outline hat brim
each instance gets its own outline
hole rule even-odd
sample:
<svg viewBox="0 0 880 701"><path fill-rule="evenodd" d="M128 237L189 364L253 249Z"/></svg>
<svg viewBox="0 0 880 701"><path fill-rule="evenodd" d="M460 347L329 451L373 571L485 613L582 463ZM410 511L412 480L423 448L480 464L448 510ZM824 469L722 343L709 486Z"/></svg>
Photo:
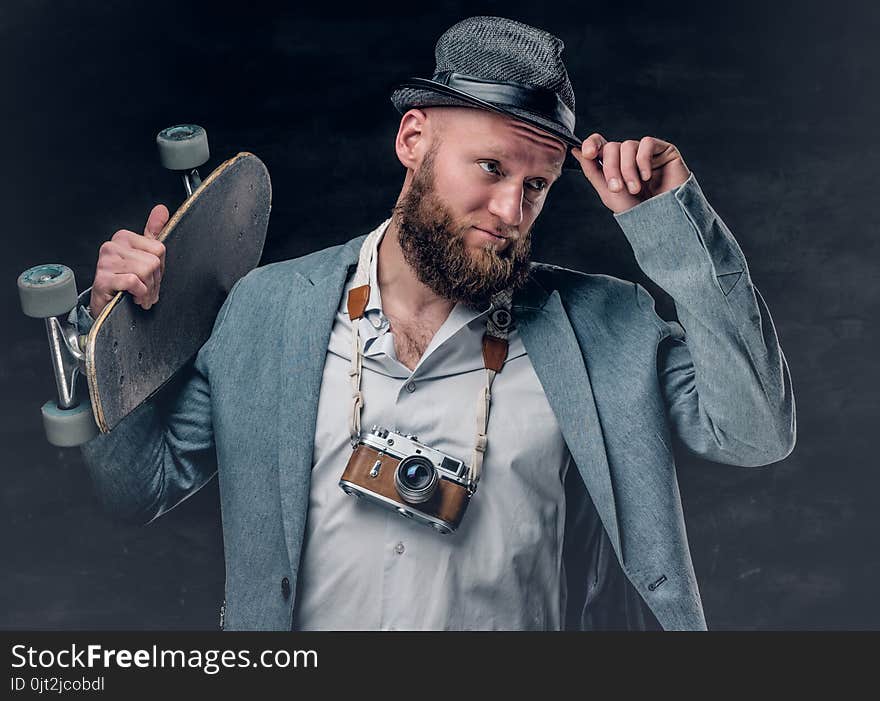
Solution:
<svg viewBox="0 0 880 701"><path fill-rule="evenodd" d="M500 113L531 125L560 140L569 147L581 147L583 140L554 122L530 111L507 105L501 105L483 100L460 90L431 80L419 78L411 78L396 85L391 95L391 100L397 110L402 114L413 108L436 106L453 106L476 107ZM567 147L563 170L581 170L581 166Z"/></svg>

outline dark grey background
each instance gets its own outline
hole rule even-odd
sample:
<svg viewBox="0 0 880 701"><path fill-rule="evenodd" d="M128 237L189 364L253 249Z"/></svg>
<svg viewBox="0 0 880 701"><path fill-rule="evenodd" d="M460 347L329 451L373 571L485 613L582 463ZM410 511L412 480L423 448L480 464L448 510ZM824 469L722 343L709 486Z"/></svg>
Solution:
<svg viewBox="0 0 880 701"><path fill-rule="evenodd" d="M157 165L153 137L163 126L190 121L207 127L216 164L241 149L257 153L273 176L274 204L264 263L300 255L367 232L389 213L403 178L391 146L399 118L387 98L394 79L431 73L434 41L447 26L470 14L501 14L546 28L562 37L576 95L581 136L598 131L613 141L652 135L674 142L746 254L753 278L768 303L795 382L799 444L788 460L766 469L734 468L681 457L679 471L692 551L711 629L879 628L880 607L875 599L880 567L876 425L877 255L876 178L880 16L869 4L657 3L590 2L539 10L538 3L420 3L418 14L365 2L356 13L326 2L320 11L251 1L230 9L211 3L152 2L149 9L120 9L103 2L5 2L0 10L0 73L4 169L0 200L4 245L2 315L8 330L2 349L2 470L0 627L30 629L215 628L224 575L215 483L148 528L114 524L97 506L77 450L54 449L43 441L38 407L55 392L42 324L20 314L14 282L21 270L41 262L64 262L75 270L81 289L90 284L100 243L121 227L139 230L152 203L180 204L183 188ZM569 175L555 187L537 228L535 259L642 280L623 234L583 177Z"/></svg>

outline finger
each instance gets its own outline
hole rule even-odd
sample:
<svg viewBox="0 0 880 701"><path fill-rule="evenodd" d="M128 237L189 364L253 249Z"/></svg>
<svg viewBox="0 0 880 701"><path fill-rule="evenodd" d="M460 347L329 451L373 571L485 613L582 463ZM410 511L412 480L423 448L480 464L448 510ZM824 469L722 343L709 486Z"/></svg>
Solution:
<svg viewBox="0 0 880 701"><path fill-rule="evenodd" d="M158 299L158 290L160 282L159 271L158 266L153 272L148 287L150 294L149 301L150 305L154 304Z"/></svg>
<svg viewBox="0 0 880 701"><path fill-rule="evenodd" d="M161 203L154 206L149 215L144 230L144 236L153 239L157 239L165 225L169 219L169 213L167 207Z"/></svg>
<svg viewBox="0 0 880 701"><path fill-rule="evenodd" d="M595 159L601 154L602 149L607 142L607 141L600 133L595 133L586 138L581 147L581 152L587 157Z"/></svg>
<svg viewBox="0 0 880 701"><path fill-rule="evenodd" d="M645 136L639 143L636 156L636 160L642 180L647 181L652 177L652 159L656 145L657 140L649 136Z"/></svg>
<svg viewBox="0 0 880 701"><path fill-rule="evenodd" d="M123 251L124 264L122 272L134 273L143 282L147 289L147 300L153 304L158 295L158 290L161 279L159 259L150 253L136 249L128 249Z"/></svg>
<svg viewBox="0 0 880 701"><path fill-rule="evenodd" d="M152 274L151 295L149 301L143 305L146 310L158 301L159 288L161 279L164 274L165 248L158 240L164 227L169 219L168 209L162 204L157 204L151 211L145 226L143 241L151 241L156 238L156 249L153 253L159 260L158 266L154 269Z"/></svg>
<svg viewBox="0 0 880 701"><path fill-rule="evenodd" d="M141 276L141 280L145 282L149 291L149 306L143 307L148 310L152 305L159 301L159 286L162 281L162 259L150 253L134 249L130 252L133 257L133 263L136 267L133 272Z"/></svg>
<svg viewBox="0 0 880 701"><path fill-rule="evenodd" d="M114 233L112 241L118 244L123 249L132 249L148 253L159 259L159 267L160 275L165 275L165 244L160 241L156 241L152 236L142 236L126 229Z"/></svg>
<svg viewBox="0 0 880 701"><path fill-rule="evenodd" d="M603 162L603 170L604 176L608 184L608 189L612 192L619 192L623 189L622 182L622 177L620 169L620 142L607 142L603 148L601 155Z"/></svg>
<svg viewBox="0 0 880 701"><path fill-rule="evenodd" d="M97 265L97 270L108 269L113 269L122 259L120 251L125 247L114 238L103 243L99 249L99 253Z"/></svg>
<svg viewBox="0 0 880 701"><path fill-rule="evenodd" d="M161 259L164 258L165 247L163 243L149 236L141 235L129 230L118 230L110 240L121 249L133 249L145 251Z"/></svg>
<svg viewBox="0 0 880 701"><path fill-rule="evenodd" d="M639 142L634 140L628 140L621 143L620 154L620 166L622 176L628 190L632 194L637 194L641 188L641 184L636 161L637 150L639 146Z"/></svg>
<svg viewBox="0 0 880 701"><path fill-rule="evenodd" d="M133 296L135 303L145 308L149 308L145 306L149 299L149 292L146 286L139 276L133 273L116 273L111 284L115 290L128 292Z"/></svg>

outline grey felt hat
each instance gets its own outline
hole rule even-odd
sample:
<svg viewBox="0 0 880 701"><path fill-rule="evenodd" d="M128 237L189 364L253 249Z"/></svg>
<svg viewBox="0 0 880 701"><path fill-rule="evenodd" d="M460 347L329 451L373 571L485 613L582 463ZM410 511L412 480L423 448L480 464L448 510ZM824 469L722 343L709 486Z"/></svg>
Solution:
<svg viewBox="0 0 880 701"><path fill-rule="evenodd" d="M483 108L504 114L533 125L572 146L581 146L583 140L574 135L575 117L575 96L562 58L563 42L551 33L513 20L497 17L477 16L465 19L446 30L437 41L435 49L436 64L432 79L411 78L398 84L392 92L391 101L401 114L412 108L445 105ZM570 154L566 167L580 167Z"/></svg>

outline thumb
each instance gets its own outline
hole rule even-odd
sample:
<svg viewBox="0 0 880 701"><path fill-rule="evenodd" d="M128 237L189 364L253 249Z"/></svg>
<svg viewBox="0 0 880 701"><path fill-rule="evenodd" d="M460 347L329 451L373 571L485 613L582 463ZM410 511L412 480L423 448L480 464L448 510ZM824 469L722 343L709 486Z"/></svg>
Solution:
<svg viewBox="0 0 880 701"><path fill-rule="evenodd" d="M157 239L165 225L169 219L169 212L166 206L162 204L157 204L151 211L148 217L144 230L144 236L155 239Z"/></svg>
<svg viewBox="0 0 880 701"><path fill-rule="evenodd" d="M579 163L584 174L588 180L600 196L610 192L607 188L607 183L600 162L595 158L584 155L580 148L574 147L571 150L572 154Z"/></svg>

